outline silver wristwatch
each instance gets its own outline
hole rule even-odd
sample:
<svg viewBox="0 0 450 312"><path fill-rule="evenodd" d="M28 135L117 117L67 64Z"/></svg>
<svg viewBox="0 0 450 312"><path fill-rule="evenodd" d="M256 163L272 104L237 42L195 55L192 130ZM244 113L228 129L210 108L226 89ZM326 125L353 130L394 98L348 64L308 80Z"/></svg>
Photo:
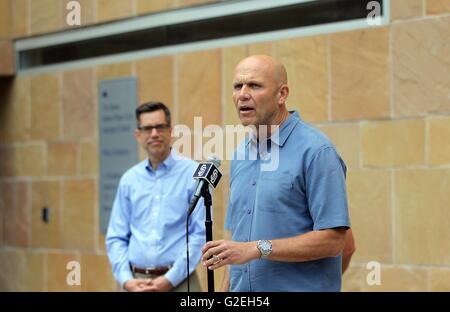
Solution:
<svg viewBox="0 0 450 312"><path fill-rule="evenodd" d="M272 250L272 242L269 240L259 240L257 243L257 247L261 254L260 258L266 258L271 254Z"/></svg>

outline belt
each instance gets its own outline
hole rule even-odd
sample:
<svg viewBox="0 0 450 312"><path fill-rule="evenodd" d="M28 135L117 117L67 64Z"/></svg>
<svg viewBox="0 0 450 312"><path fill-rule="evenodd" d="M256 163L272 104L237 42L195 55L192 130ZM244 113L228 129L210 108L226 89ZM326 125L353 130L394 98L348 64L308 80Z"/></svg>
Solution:
<svg viewBox="0 0 450 312"><path fill-rule="evenodd" d="M137 273L148 275L154 275L158 276L163 275L167 272L168 272L170 268L169 266L165 266L152 268L143 268L135 267L134 265L130 265L132 272Z"/></svg>

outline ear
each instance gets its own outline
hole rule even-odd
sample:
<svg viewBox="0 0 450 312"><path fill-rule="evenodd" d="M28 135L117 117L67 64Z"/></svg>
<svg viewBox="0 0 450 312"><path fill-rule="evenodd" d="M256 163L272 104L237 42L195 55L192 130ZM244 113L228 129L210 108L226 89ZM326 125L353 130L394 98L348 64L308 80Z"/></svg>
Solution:
<svg viewBox="0 0 450 312"><path fill-rule="evenodd" d="M140 137L140 131L137 129L135 129L134 134L135 138L139 143Z"/></svg>
<svg viewBox="0 0 450 312"><path fill-rule="evenodd" d="M279 104L285 104L289 95L289 88L287 84L285 84L281 86L279 92L280 97L279 100Z"/></svg>

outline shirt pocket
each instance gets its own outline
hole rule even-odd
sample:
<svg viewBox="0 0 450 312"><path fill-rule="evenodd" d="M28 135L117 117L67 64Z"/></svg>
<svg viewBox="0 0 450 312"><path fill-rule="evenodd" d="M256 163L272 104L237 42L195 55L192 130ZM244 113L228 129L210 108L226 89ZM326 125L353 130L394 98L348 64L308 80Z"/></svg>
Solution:
<svg viewBox="0 0 450 312"><path fill-rule="evenodd" d="M286 213L289 209L289 206L292 205L292 198L294 190L294 180L292 174L289 173L275 174L262 173L259 180L258 197L258 210L268 212L282 214Z"/></svg>

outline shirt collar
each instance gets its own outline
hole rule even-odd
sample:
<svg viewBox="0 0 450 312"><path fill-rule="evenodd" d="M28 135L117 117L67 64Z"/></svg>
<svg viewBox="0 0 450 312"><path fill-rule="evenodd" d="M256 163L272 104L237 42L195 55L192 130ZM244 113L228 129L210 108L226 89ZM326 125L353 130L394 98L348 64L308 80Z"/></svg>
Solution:
<svg viewBox="0 0 450 312"><path fill-rule="evenodd" d="M283 122L271 136L270 141L282 147L296 125L300 118L300 117L297 111L289 111L289 115L287 119ZM255 132L250 131L249 140L248 138L247 145L250 143L256 144L257 140Z"/></svg>
<svg viewBox="0 0 450 312"><path fill-rule="evenodd" d="M171 151L168 156L158 167L161 165L167 169L168 170L169 170L175 165L176 161L174 158L175 150L171 148ZM150 159L147 159L145 162L146 166L144 167L149 171L153 171L153 169L150 163Z"/></svg>

